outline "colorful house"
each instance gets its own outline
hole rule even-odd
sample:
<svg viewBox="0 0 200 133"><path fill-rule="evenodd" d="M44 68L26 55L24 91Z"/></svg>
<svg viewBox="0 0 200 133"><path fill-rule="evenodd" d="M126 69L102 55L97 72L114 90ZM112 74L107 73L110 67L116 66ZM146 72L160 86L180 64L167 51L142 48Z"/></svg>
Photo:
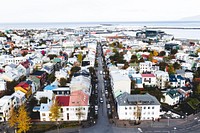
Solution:
<svg viewBox="0 0 200 133"><path fill-rule="evenodd" d="M16 86L14 88L15 91L19 91L17 90L21 91L26 94L26 97L28 97L32 94L32 90L31 85L24 81L21 82Z"/></svg>

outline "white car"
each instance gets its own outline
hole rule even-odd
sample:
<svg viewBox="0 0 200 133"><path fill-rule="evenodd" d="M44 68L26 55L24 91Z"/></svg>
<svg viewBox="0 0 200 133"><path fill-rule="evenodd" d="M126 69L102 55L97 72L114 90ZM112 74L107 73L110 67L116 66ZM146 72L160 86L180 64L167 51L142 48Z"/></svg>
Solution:
<svg viewBox="0 0 200 133"><path fill-rule="evenodd" d="M103 98L101 98L99 99L100 103L103 103Z"/></svg>

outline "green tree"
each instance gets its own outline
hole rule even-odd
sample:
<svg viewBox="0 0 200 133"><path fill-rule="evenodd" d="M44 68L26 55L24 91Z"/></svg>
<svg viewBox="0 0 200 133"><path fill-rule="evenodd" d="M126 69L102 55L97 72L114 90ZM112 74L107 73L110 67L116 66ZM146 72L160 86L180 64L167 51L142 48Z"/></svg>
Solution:
<svg viewBox="0 0 200 133"><path fill-rule="evenodd" d="M63 78L60 78L60 86L66 86L67 82L67 79Z"/></svg>
<svg viewBox="0 0 200 133"><path fill-rule="evenodd" d="M55 58L56 57L58 56L54 54L49 54L48 56L50 59L51 60Z"/></svg>
<svg viewBox="0 0 200 133"><path fill-rule="evenodd" d="M161 51L159 54L159 56L165 56L166 54L166 52L165 51Z"/></svg>
<svg viewBox="0 0 200 133"><path fill-rule="evenodd" d="M195 90L195 94L198 95L200 95L200 84L198 84Z"/></svg>
<svg viewBox="0 0 200 133"><path fill-rule="evenodd" d="M168 73L171 74L175 74L175 72L174 68L172 64L171 63L168 67Z"/></svg>
<svg viewBox="0 0 200 133"><path fill-rule="evenodd" d="M48 101L48 97L41 97L40 100L40 104L43 103L47 103Z"/></svg>
<svg viewBox="0 0 200 133"><path fill-rule="evenodd" d="M176 61L173 65L174 69L176 69L176 70L181 68L181 65L177 62Z"/></svg>
<svg viewBox="0 0 200 133"><path fill-rule="evenodd" d="M70 72L70 76L71 78L74 74L75 73L79 71L80 69L81 71L81 67L77 66L75 66L71 68Z"/></svg>
<svg viewBox="0 0 200 133"><path fill-rule="evenodd" d="M160 70L165 71L167 64L168 63L162 62L161 61L158 65Z"/></svg>
<svg viewBox="0 0 200 133"><path fill-rule="evenodd" d="M153 60L153 56L152 52L151 52L148 57L148 60L151 61Z"/></svg>
<svg viewBox="0 0 200 133"><path fill-rule="evenodd" d="M114 53L117 53L118 51L115 47L113 50Z"/></svg>
<svg viewBox="0 0 200 133"><path fill-rule="evenodd" d="M25 133L30 129L31 125L31 120L25 107L25 105L21 105L18 111L17 123L17 127L18 129L17 133L23 133L24 132Z"/></svg>
<svg viewBox="0 0 200 133"><path fill-rule="evenodd" d="M132 55L131 58L130 63L138 63L138 59L136 55Z"/></svg>

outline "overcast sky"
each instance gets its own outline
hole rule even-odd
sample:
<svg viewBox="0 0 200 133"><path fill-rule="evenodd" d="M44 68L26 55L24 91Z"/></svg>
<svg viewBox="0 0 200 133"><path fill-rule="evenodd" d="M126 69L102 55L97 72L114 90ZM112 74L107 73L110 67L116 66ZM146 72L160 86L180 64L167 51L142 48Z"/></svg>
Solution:
<svg viewBox="0 0 200 133"><path fill-rule="evenodd" d="M0 0L0 23L5 23L10 22L8 23L19 22L101 22L124 21L171 21L178 20L184 17L200 15L200 0Z"/></svg>

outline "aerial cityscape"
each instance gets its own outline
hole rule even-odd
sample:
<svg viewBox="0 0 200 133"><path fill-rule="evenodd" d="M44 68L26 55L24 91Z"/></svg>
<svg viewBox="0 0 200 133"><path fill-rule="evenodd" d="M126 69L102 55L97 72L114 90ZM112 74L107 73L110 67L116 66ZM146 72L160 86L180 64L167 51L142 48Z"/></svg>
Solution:
<svg viewBox="0 0 200 133"><path fill-rule="evenodd" d="M60 0L29 0L31 1L20 0L16 1L9 0L5 1L1 1L2 8L0 24L0 133L200 133L200 12L197 0L185 1L178 0L174 1L170 0L161 2L157 0L148 1L144 0L139 1L133 0L121 1L123 0L87 0L83 1L79 0L70 1Z"/></svg>

